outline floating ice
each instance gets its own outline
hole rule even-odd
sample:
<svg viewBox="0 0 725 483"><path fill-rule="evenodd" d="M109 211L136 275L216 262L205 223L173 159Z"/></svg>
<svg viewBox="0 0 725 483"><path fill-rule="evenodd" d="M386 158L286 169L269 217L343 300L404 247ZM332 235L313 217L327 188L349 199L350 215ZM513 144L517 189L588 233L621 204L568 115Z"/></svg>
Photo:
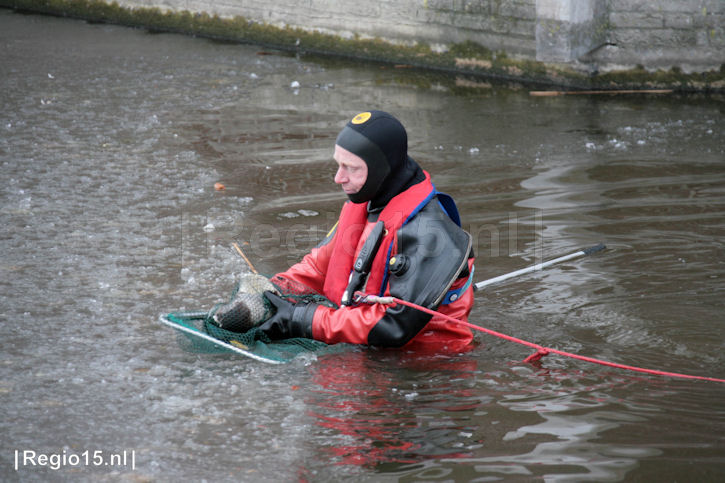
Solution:
<svg viewBox="0 0 725 483"><path fill-rule="evenodd" d="M334 88L334 84L330 83L325 83L327 84L316 84L312 87L322 90L328 90Z"/></svg>
<svg viewBox="0 0 725 483"><path fill-rule="evenodd" d="M619 140L615 138L609 141L609 144L615 148L616 149L626 149L628 144L624 141Z"/></svg>

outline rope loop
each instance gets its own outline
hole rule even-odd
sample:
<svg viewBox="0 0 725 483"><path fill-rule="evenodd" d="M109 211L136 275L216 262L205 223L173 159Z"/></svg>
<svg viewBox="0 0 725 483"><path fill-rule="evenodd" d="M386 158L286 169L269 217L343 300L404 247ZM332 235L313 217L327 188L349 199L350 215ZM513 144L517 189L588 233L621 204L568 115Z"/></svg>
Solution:
<svg viewBox="0 0 725 483"><path fill-rule="evenodd" d="M531 363L539 361L541 358L551 353L550 352L550 351L544 348L540 348L534 353L529 356L525 359L522 361L525 363Z"/></svg>

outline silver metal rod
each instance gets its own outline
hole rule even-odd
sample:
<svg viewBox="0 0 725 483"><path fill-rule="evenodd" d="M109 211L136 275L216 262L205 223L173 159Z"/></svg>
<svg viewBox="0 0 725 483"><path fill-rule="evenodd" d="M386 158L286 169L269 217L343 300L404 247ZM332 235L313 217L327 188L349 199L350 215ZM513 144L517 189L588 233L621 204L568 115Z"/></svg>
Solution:
<svg viewBox="0 0 725 483"><path fill-rule="evenodd" d="M479 290L489 285L501 282L508 279L538 270L541 270L549 266L576 258L597 252L606 248L604 244L600 243L598 245L547 261L525 268L521 269L483 281L474 284L474 290Z"/></svg>

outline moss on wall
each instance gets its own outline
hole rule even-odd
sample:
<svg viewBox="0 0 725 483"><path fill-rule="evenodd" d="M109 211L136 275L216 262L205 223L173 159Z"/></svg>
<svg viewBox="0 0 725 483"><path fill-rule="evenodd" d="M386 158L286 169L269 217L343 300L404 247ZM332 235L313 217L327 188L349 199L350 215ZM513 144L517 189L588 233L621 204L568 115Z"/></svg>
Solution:
<svg viewBox="0 0 725 483"><path fill-rule="evenodd" d="M295 52L339 56L371 61L407 65L483 78L504 80L574 89L670 88L682 91L725 91L725 65L719 70L705 73L687 74L677 70L650 72L642 68L596 75L589 75L564 67L528 60L511 59L503 52L494 52L474 42L465 42L451 45L447 52L434 52L428 44L400 45L379 39L343 38L333 35L287 27L282 28L249 20L243 17L228 18L199 13L164 11L157 8L129 8L99 0L0 0L0 6L21 10L122 25L158 31L177 33L228 41L257 44L271 48Z"/></svg>

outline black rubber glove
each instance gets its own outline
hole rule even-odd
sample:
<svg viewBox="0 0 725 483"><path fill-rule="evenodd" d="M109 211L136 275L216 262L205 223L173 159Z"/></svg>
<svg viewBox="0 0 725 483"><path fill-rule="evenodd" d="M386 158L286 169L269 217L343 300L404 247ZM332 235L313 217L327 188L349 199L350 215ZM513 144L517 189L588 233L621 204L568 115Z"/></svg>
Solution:
<svg viewBox="0 0 725 483"><path fill-rule="evenodd" d="M312 321L318 304L310 303L303 303L293 304L269 291L265 291L264 295L275 308L275 314L259 326L259 329L267 335L270 339L275 340L291 338L312 338Z"/></svg>

